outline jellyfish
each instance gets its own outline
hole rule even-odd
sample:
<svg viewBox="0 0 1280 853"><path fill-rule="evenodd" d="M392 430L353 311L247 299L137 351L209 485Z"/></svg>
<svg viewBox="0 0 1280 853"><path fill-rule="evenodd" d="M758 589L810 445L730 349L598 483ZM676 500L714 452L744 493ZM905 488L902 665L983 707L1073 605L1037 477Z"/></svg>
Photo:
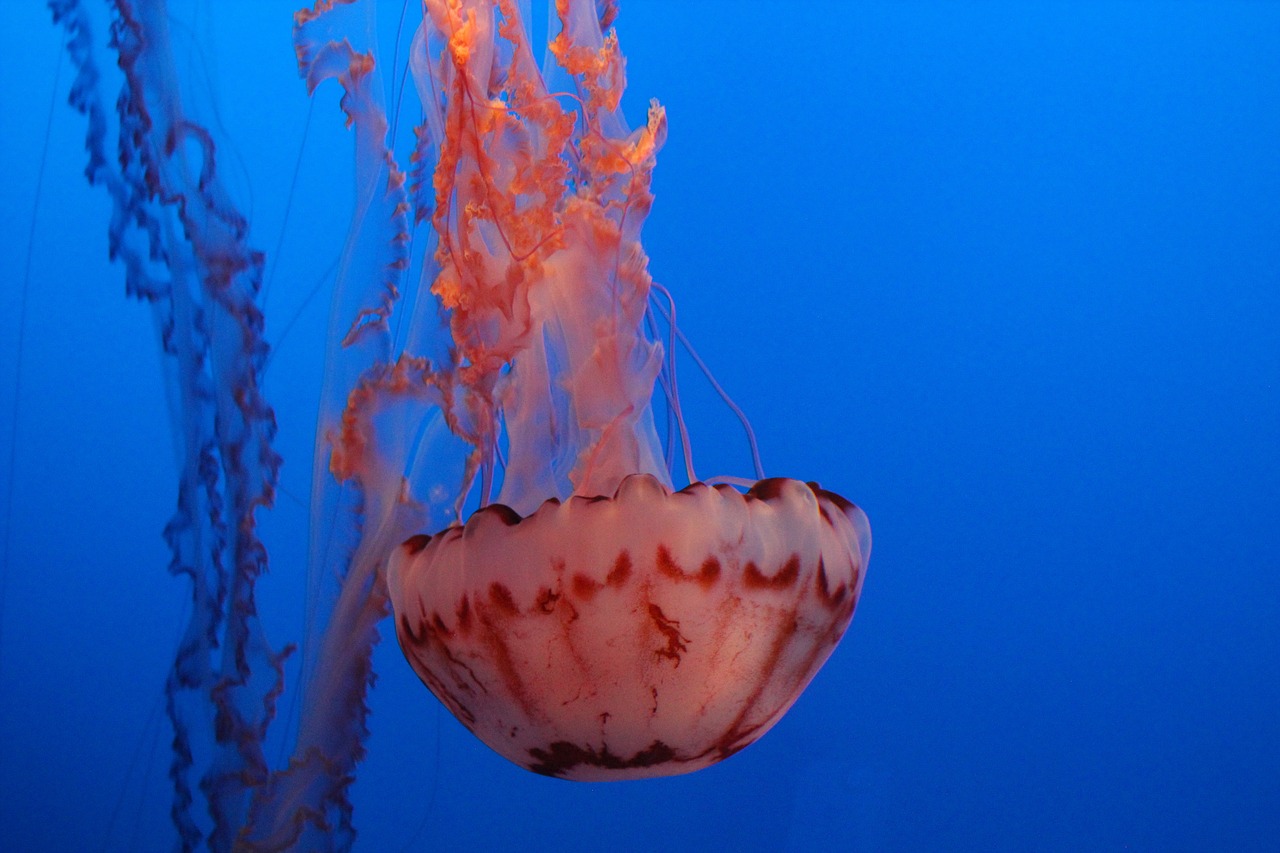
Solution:
<svg viewBox="0 0 1280 853"><path fill-rule="evenodd" d="M407 60L420 118L386 109L373 6L363 0L322 0L295 13L293 46L308 92L336 83L352 139L355 208L333 286L313 478L306 635L301 643L299 719L288 762L272 767L261 748L284 686L285 649L273 650L255 613L254 584L269 558L256 533L256 513L272 504L280 461L272 446L275 418L261 389L268 349L259 296L264 257L248 245L249 223L220 185L214 136L185 108L183 82L170 53L164 2L112 0L112 47L124 78L117 104L115 163L104 152L112 122L101 101L88 18L78 0L50 0L77 71L71 102L88 120L89 177L112 197L111 249L124 264L129 290L156 309L164 351L176 358L174 423L184 452L177 513L166 531L175 573L191 578L193 611L165 692L174 736L173 817L185 849L344 849L355 837L348 790L364 752L373 649L389 617L408 665L458 720L498 754L533 772L573 780L614 780L692 772L754 743L788 710L834 649L852 620L869 557L871 531L860 508L813 483L765 477L756 459L756 480L696 477L675 376L678 330L672 297L650 277L640 234L653 201L650 179L666 135L666 113L656 101L634 131L620 112L626 76L610 0L552 0L545 62L535 62L526 4L511 0L425 0Z"/></svg>
<svg viewBox="0 0 1280 853"><path fill-rule="evenodd" d="M674 489L650 404L665 358L646 321L654 291L639 233L652 204L650 178L667 129L664 109L652 101L645 125L630 131L619 109L626 76L609 3L555 2L545 68L538 68L521 8L512 0L429 3L409 60L425 116L414 156L435 164L429 196L396 200L391 213L430 221L434 244L427 285L453 344L444 361L427 362L404 352L364 373L335 433L332 472L388 495L411 493L418 477L387 483L374 415L394 401L416 396L435 409L467 448L455 497L479 487L481 508L462 524L414 535L392 551L385 576L400 647L422 680L458 719L494 750L529 770L575 780L621 779L687 772L712 764L752 743L782 716L829 655L851 620L869 555L869 527L858 507L814 485L774 477L740 492L727 482ZM317 48L305 33L331 10L327 5L302 15L299 57L313 86L318 75L338 76L345 88L348 116L385 138L379 109L367 100L372 57L331 41ZM360 309L348 334L358 337L389 311L385 299ZM397 221L383 269L398 269L407 232ZM389 150L382 151L388 189L400 185Z"/></svg>

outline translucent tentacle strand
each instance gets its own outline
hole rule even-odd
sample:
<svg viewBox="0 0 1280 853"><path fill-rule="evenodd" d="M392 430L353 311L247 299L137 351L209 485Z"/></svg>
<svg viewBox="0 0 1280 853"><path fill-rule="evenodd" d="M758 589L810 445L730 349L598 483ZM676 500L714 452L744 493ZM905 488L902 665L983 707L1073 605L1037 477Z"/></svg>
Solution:
<svg viewBox="0 0 1280 853"><path fill-rule="evenodd" d="M247 223L221 188L212 136L184 112L182 92L169 47L165 4L112 2L111 40L123 77L117 103L118 154L114 167L104 153L110 122L98 92L100 75L93 58L89 15L76 0L55 0L50 8L67 33L69 51L77 70L70 103L88 119L89 180L106 188L113 202L109 251L125 265L129 293L152 304L165 353L173 358L174 428L180 455L177 511L164 532L172 552L171 571L192 580L192 613L166 685L167 708L175 733L170 773L175 791L173 817L183 848L229 849L247 817L251 790L268 776L261 745L282 685L282 654L271 650L257 617L254 584L267 567L267 554L256 532L256 511L272 503L280 459L272 448L275 419L260 390L267 349L257 300L264 258L247 244ZM191 776L198 765L207 768L198 784L213 825L202 818ZM163 259L168 277L157 278L149 259Z"/></svg>

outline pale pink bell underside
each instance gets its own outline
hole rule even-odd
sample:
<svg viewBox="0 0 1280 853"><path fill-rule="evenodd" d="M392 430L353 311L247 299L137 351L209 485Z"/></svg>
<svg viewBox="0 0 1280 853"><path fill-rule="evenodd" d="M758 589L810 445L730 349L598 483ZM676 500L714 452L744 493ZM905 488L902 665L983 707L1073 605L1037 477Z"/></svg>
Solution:
<svg viewBox="0 0 1280 853"><path fill-rule="evenodd" d="M476 735L504 757L535 772L578 780L622 779L687 773L719 761L755 741L785 713L831 653L853 616L870 550L870 528L861 510L833 493L789 479L762 480L746 496L727 486L696 484L673 494L649 474L626 478L613 498L573 497L562 503L550 500L524 520L502 505L482 509L463 526L408 540L391 558L388 577L398 637L408 660L432 692Z"/></svg>

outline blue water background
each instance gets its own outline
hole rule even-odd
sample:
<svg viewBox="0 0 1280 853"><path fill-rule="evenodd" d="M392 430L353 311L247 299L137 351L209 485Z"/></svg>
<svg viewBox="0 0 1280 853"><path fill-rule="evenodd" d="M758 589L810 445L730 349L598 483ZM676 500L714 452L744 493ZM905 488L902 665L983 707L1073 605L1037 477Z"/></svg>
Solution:
<svg viewBox="0 0 1280 853"><path fill-rule="evenodd" d="M769 473L819 480L867 509L876 540L864 597L847 638L792 711L762 742L721 765L685 778L585 786L535 777L498 759L443 712L387 641L379 651L370 751L355 790L358 849L753 850L1280 850L1280 3L775 3L624 0L618 29L628 62L631 121L657 96L671 120L645 236L654 275L677 295L681 325L754 423ZM168 577L161 531L175 500L175 464L155 335L147 309L124 298L122 271L106 262L107 197L84 184L83 121L63 105L71 73L42 3L5 3L0 146L0 486L13 481L0 660L0 846L7 850L160 850L170 845L161 689L184 615L185 585ZM305 520L326 299L306 297L340 249L349 215L348 138L330 90L319 96L304 148L308 98L294 71L288 2L225 2L175 6L175 45L186 70L209 79L226 179L252 220L255 245L272 254L267 336L277 348L266 386L280 418L284 495L263 522L273 558L261 595L269 633L277 645L300 638ZM750 474L734 419L686 366L685 398L700 474ZM302 157L284 237L291 175Z"/></svg>

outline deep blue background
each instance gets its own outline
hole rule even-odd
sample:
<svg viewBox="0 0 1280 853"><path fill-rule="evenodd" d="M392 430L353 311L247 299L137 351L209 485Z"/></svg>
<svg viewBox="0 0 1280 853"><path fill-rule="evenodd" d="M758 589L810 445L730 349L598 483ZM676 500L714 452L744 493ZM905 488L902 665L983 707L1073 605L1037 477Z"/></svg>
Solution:
<svg viewBox="0 0 1280 853"><path fill-rule="evenodd" d="M748 3L624 0L618 31L629 60L628 114L638 122L649 96L665 103L671 121L646 238L654 275L677 295L682 325L755 424L769 472L818 479L867 508L876 540L865 596L847 639L788 717L759 744L722 765L688 777L633 784L575 785L535 777L505 764L468 736L417 683L391 643L381 648L370 754L356 790L360 849L622 849L1276 850L1280 843L1280 3ZM165 849L169 843L161 689L183 614L185 589L166 575L161 531L175 496L160 360L147 310L124 299L121 271L105 263L106 196L83 183L83 122L63 105L71 74L41 3L5 5L0 147L0 485L14 484L0 657L0 846L7 850ZM274 555L263 603L275 643L299 638L305 496L326 299L305 296L339 250L349 214L348 140L330 92L321 95L303 148L308 100L293 71L288 2L227 1L174 9L176 50L216 95L226 174L272 262L268 336L278 346L267 387L281 419L285 496L265 523ZM750 472L733 420L686 368L686 402L702 474ZM19 310L29 234L33 234L25 323Z"/></svg>

